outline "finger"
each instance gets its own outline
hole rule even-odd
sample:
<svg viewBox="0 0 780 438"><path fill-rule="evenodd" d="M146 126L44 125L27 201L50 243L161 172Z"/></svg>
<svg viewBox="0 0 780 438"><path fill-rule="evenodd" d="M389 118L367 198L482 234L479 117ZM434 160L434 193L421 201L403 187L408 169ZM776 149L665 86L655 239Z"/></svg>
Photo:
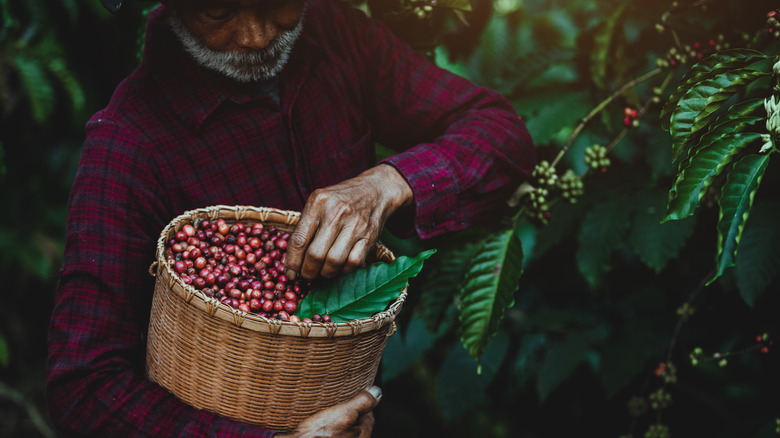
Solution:
<svg viewBox="0 0 780 438"><path fill-rule="evenodd" d="M351 228L343 228L334 242L328 251L327 256L322 266L321 275L327 278L332 278L341 272L354 246L352 239L354 239L355 231Z"/></svg>
<svg viewBox="0 0 780 438"><path fill-rule="evenodd" d="M298 224L290 236L288 243L287 253L285 257L285 275L291 280L295 279L301 270L303 263L305 254L312 238L316 233L320 225L320 220L308 214L306 207L305 207Z"/></svg>
<svg viewBox="0 0 780 438"><path fill-rule="evenodd" d="M374 246L369 243L369 239L361 239L354 243L342 271L346 273L352 272L365 265L369 249Z"/></svg>
<svg viewBox="0 0 780 438"><path fill-rule="evenodd" d="M329 222L320 224L304 255L300 271L302 277L311 280L316 278L320 273L329 251L337 237L341 228L330 220Z"/></svg>

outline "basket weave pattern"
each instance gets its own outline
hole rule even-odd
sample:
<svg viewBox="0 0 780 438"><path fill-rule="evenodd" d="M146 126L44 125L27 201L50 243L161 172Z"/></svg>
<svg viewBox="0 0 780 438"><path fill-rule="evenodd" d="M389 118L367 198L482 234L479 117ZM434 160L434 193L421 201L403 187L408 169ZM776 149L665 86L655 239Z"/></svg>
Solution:
<svg viewBox="0 0 780 438"><path fill-rule="evenodd" d="M282 321L245 313L220 303L181 281L166 261L164 253L166 243L185 223L192 223L198 218L213 220L223 218L229 223L240 221L260 221L286 231L294 229L299 213L266 208L215 206L187 212L172 221L162 232L157 246L156 279L147 343L146 371L148 377L193 407L211 411L230 418L280 431L290 431L303 419L320 410L346 400L373 383L387 338L394 333L394 320L406 297L406 290L384 311L368 319L339 323L294 322ZM377 245L377 259L391 262L394 257L385 247Z"/></svg>

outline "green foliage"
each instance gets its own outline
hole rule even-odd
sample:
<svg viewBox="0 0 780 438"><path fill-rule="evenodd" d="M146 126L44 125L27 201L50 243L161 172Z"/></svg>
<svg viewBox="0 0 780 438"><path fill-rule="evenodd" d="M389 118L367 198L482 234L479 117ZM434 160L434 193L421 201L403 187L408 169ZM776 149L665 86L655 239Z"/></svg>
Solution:
<svg viewBox="0 0 780 438"><path fill-rule="evenodd" d="M423 286L425 293L420 296L420 304L422 316L429 331L437 331L441 325L448 311L454 304L454 300L461 288L464 273L480 247L480 240L464 240L462 245L456 245L450 248L446 247L439 247L439 256L433 259L427 276L428 281Z"/></svg>
<svg viewBox="0 0 780 438"><path fill-rule="evenodd" d="M444 319L456 301L460 317L455 328L461 333L476 323L463 319L464 298L452 292L477 277L487 279L488 266L504 266L515 253L524 255L516 273L520 291L504 297L500 313L491 308L495 287L484 287L482 313L468 314L484 328L492 318L495 330L512 336L508 355L514 381L505 391L493 390L474 375L474 364L444 335L433 343L428 365L418 362L419 372L446 375L449 391L459 372L461 394L486 391L500 398L494 403L530 403L522 394L531 389L539 396L533 411L551 418L579 418L582 428L560 426L539 420L538 436L566 436L596 427L600 436L624 436L629 429L613 427L615 416L597 418L606 407L599 394L621 405L616 416L623 416L629 394L647 387L654 368L690 337L716 343L711 319L674 311L685 296L709 297L697 293L711 276L713 254L723 268L715 277L724 281L707 285L740 293L746 303L759 309L756 300L776 300L766 296L777 281L778 252L759 236L773 243L775 234L765 209L761 216L746 215L775 194L758 189L759 173L771 180L771 167L759 167L758 149L767 141L763 100L771 91L771 69L778 46L752 21L768 3L746 9L730 2L708 3L706 11L697 2L631 4L615 1L537 2L472 2L481 39L472 52L445 41L437 51L438 64L478 83L496 88L510 100L536 140L538 159L571 167L585 184L585 195L573 205L552 199L546 224L528 219L522 199L512 220L520 243L515 250L487 251L462 242L441 259L451 262L424 272L420 300L412 310L425 319L428 328L450 329ZM439 404L437 409L459 435L468 436L458 415L469 410L478 414L483 400L455 399L455 390L443 397L438 379ZM583 164L584 151L595 144L608 152L612 166L605 172ZM663 421L663 429L682 436L695 436L703 432ZM479 347L490 337L474 336L471 360L481 358ZM744 331L750 323L719 330L725 340L729 331ZM500 241L508 235L503 227L487 236ZM624 111L634 108L638 120L624 122ZM716 387L725 380L722 370L708 382ZM713 245L715 232L725 235L722 249ZM709 428L711 434L729 436L728 428ZM753 243L734 253L741 236ZM651 424L636 424L631 433L644 433ZM713 208L726 218L714 228ZM491 261L484 266L464 261L483 257ZM690 380L689 369L677 367L678 375ZM717 348L724 351L737 347L724 340ZM725 265L736 262L734 275L726 275ZM736 307L734 303L719 312L721 319ZM478 17L491 7L490 18L482 23ZM442 30L458 33L461 27L444 25ZM690 331L673 329L684 320ZM584 395L581 387L586 385L592 395Z"/></svg>
<svg viewBox="0 0 780 438"><path fill-rule="evenodd" d="M434 254L436 250L427 250L414 257L401 256L391 263L379 262L315 286L313 290L299 303L298 314L303 317L310 317L315 314L324 315L330 315L333 321L346 321L369 318L373 315L386 309L389 303L396 299L407 285L409 279L414 277L422 270L423 262Z"/></svg>
<svg viewBox="0 0 780 438"><path fill-rule="evenodd" d="M420 359L423 354L431 348L434 342L442 333L433 333L428 330L424 321L420 318L412 318L407 330L399 329L396 334L388 338L382 358L382 379L384 383L388 383L397 377L411 366L415 362Z"/></svg>
<svg viewBox="0 0 780 438"><path fill-rule="evenodd" d="M546 144L552 141L563 141L572 131L574 125L587 114L592 105L591 100L587 92L564 89L544 89L533 93L524 94L521 98L516 99L513 103L516 110L526 121L527 128L534 133L534 141L540 144Z"/></svg>
<svg viewBox="0 0 780 438"><path fill-rule="evenodd" d="M4 336L0 332L0 367L6 367L9 365L10 359L9 347L7 342Z"/></svg>
<svg viewBox="0 0 780 438"><path fill-rule="evenodd" d="M750 307L754 306L757 300L767 289L780 271L780 229L777 225L777 218L780 213L780 202L774 201L770 201L757 204L751 209L750 215L743 232L735 268L736 280L741 296Z"/></svg>
<svg viewBox="0 0 780 438"><path fill-rule="evenodd" d="M477 364L472 356L461 345L451 349L445 359L437 378L438 400L445 418L451 419L471 408L481 401L480 397L496 376L498 369L506 356L509 344L509 340L506 335L498 334L487 346L481 364Z"/></svg>
<svg viewBox="0 0 780 438"><path fill-rule="evenodd" d="M764 119L758 118L743 118L741 119L732 119L726 122L726 126L713 130L712 141L708 143L705 138L688 158L686 163L681 166L676 180L669 193L668 213L665 219L681 219L693 214L704 196L715 180L728 165L746 148L761 138L759 133L724 133L730 127L732 131L737 131L740 126L749 126Z"/></svg>
<svg viewBox="0 0 780 438"><path fill-rule="evenodd" d="M84 110L85 100L83 88L67 66L64 50L53 33L48 29L38 36L40 25L49 19L45 12L36 6L38 2L27 2L27 12L31 19L26 28L22 28L21 23L14 15L18 12L8 5L4 5L4 11L10 15L6 19L7 26L0 40L0 49L6 56L0 58L0 65L2 69L16 74L21 81L23 94L26 95L32 117L38 124L43 124L51 117L57 103L58 86L70 99L71 111L80 114ZM0 81L0 95L14 95L13 83L7 79ZM71 18L76 18L72 2L65 2ZM7 100L5 112L14 110L11 102Z"/></svg>
<svg viewBox="0 0 780 438"><path fill-rule="evenodd" d="M700 1L626 2L619 0L476 0L439 3L373 0L365 6L422 52L434 56L440 66L503 93L524 119L534 139L539 159L573 169L585 186L585 195L574 204L552 200L546 226L529 219L522 203L498 226L430 242L386 241L396 254L413 255L430 246L440 251L411 283L396 335L389 338L383 361L383 408L394 415L378 423L386 436L424 436L432 428L445 436L555 437L586 433L602 436L641 435L658 423L674 436L756 436L773 432L777 409L764 401L780 390L772 376L778 365L776 352L759 353L756 333L780 333L777 317L779 254L777 170L768 163L776 148L758 152L767 139L764 99L776 92L777 79L772 69L780 44L763 24L775 2ZM97 1L19 2L0 0L0 106L2 110L0 191L6 211L18 213L0 218L1 271L9 289L45 308L52 300L63 236L67 195L79 153L85 119L106 102L116 84L137 62L142 15L152 3L130 2L122 15L112 16ZM0 362L10 381L38 389L34 400L44 400L41 382L47 323L11 306L0 314ZM646 400L662 386L676 401L663 411L663 418L631 417L625 407L632 398ZM699 345L707 351L734 352L723 369L714 360L692 367L687 354ZM583 161L586 149L598 143L613 164L606 172L590 169ZM653 372L669 357L676 363L679 383L667 384ZM12 436L32 436L28 420L3 424ZM623 125L626 107L638 110L637 125ZM675 311L684 303L696 311L683 318Z"/></svg>
<svg viewBox="0 0 780 438"><path fill-rule="evenodd" d="M460 322L459 335L462 343L471 356L478 361L488 343L497 331L506 311L512 304L514 294L518 287L518 282L523 270L523 258L522 245L513 228L486 238L468 267L460 294L459 315Z"/></svg>
<svg viewBox="0 0 780 438"><path fill-rule="evenodd" d="M720 218L718 224L718 249L717 270L714 278L710 282L722 274L728 268L735 264L738 246L757 191L769 162L769 155L750 154L739 160L728 175L719 203L720 209Z"/></svg>
<svg viewBox="0 0 780 438"><path fill-rule="evenodd" d="M716 280L729 268L735 265L739 243L756 194L769 162L769 154L761 155L755 146L761 144L762 132L747 132L761 128L758 123L769 118L772 114L750 116L760 107L761 99L743 99L737 104L724 107L727 100L759 79L770 76L771 63L766 61L769 57L754 50L731 50L715 54L693 66L673 95L677 108L671 113L669 126L676 155L685 154L688 159L681 161L676 180L669 193L669 203L666 219L679 219L693 214L710 188L722 174L726 172L719 201L720 215L717 227L718 239L716 269L708 284ZM715 112L721 112L722 116L712 119ZM664 109L670 111L671 98Z"/></svg>
<svg viewBox="0 0 780 438"><path fill-rule="evenodd" d="M723 101L755 80L767 76L764 72L747 69L740 69L733 71L728 71L714 77L702 80L688 90L678 104L677 108L672 114L670 121L670 131L672 135L674 151L680 151L674 155L676 156L685 151L685 147L690 135L696 132L707 123L709 117Z"/></svg>
<svg viewBox="0 0 780 438"><path fill-rule="evenodd" d="M541 401L545 401L553 391L565 380L572 375L578 366L585 363L587 358L589 339L586 335L575 334L562 341L553 344L547 353L540 369L537 384L537 388L539 395Z"/></svg>
<svg viewBox="0 0 780 438"><path fill-rule="evenodd" d="M610 258L613 253L623 241L624 234L628 228L629 210L624 207L625 201L619 197L614 197L594 205L583 217L578 239L579 245L577 252L577 263L580 273L584 276L591 286L596 286L600 281L602 275L609 271L611 267Z"/></svg>
<svg viewBox="0 0 780 438"><path fill-rule="evenodd" d="M648 193L636 200L636 208L628 240L639 258L649 267L659 274L664 269L669 261L678 255L680 250L694 231L694 221L690 220L661 223L664 215L665 197L663 192L658 190Z"/></svg>
<svg viewBox="0 0 780 438"><path fill-rule="evenodd" d="M591 51L591 62L589 63L591 78L596 87L603 89L609 87L609 80L613 78L623 79L621 74L609 74L611 70L622 69L625 65L625 38L621 26L624 21L628 4L624 3L613 10L594 28L593 43L594 50Z"/></svg>
<svg viewBox="0 0 780 438"><path fill-rule="evenodd" d="M697 63L686 72L676 89L667 100L660 115L663 128L669 131L670 127L670 120L673 113L676 112L680 101L683 97L693 86L711 78L716 77L722 73L745 67L759 60L767 59L767 56L762 53L753 50L739 49L733 49L716 53Z"/></svg>

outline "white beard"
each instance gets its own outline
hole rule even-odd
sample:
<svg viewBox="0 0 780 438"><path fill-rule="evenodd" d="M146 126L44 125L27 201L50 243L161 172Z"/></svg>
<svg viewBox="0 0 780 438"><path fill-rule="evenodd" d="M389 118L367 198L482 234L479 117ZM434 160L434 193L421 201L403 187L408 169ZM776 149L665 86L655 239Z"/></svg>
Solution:
<svg viewBox="0 0 780 438"><path fill-rule="evenodd" d="M252 82L270 79L276 76L286 64L293 47L302 32L303 24L303 15L295 28L291 30L281 31L278 37L263 49L247 54L240 54L221 52L210 49L184 25L173 12L170 17L170 22L172 29L179 39L188 53L201 65L240 82Z"/></svg>

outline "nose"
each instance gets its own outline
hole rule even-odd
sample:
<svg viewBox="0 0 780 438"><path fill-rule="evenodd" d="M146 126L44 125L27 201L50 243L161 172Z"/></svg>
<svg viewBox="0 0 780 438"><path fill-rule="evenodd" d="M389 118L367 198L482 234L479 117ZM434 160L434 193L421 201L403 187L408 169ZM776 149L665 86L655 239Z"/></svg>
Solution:
<svg viewBox="0 0 780 438"><path fill-rule="evenodd" d="M272 20L266 19L255 14L247 14L240 22L236 37L236 44L243 49L252 50L260 50L265 48L272 41L276 38L278 31Z"/></svg>

